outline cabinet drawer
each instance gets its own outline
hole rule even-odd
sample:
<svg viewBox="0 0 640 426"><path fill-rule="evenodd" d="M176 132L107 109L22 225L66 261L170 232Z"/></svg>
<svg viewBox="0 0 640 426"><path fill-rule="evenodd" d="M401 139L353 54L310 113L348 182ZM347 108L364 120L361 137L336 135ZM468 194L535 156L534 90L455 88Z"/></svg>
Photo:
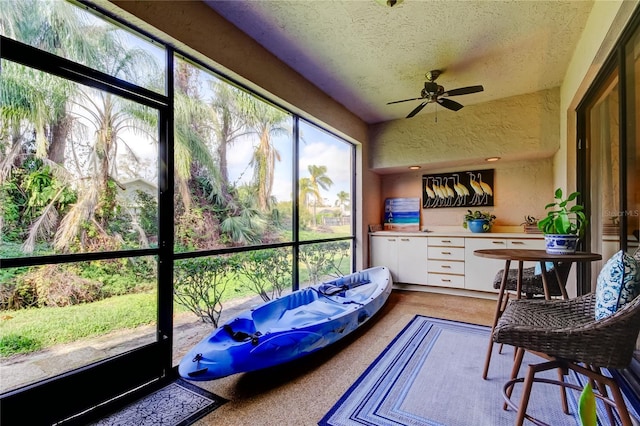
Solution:
<svg viewBox="0 0 640 426"><path fill-rule="evenodd" d="M464 247L465 243L464 237L428 237L428 245L438 246L453 247Z"/></svg>
<svg viewBox="0 0 640 426"><path fill-rule="evenodd" d="M460 288L464 288L464 276L460 275L452 275L432 273L428 273L427 280L428 285L443 287Z"/></svg>
<svg viewBox="0 0 640 426"><path fill-rule="evenodd" d="M457 260L464 261L464 247L436 247L428 246L428 258L432 260Z"/></svg>
<svg viewBox="0 0 640 426"><path fill-rule="evenodd" d="M507 243L508 248L515 249L545 249L545 243L544 239L509 239Z"/></svg>
<svg viewBox="0 0 640 426"><path fill-rule="evenodd" d="M467 246L473 246L474 250L480 247L483 249L504 249L508 248L508 243L506 239L502 238L477 238L472 241L468 242Z"/></svg>
<svg viewBox="0 0 640 426"><path fill-rule="evenodd" d="M428 265L428 271L431 273L438 273L455 274L464 275L465 271L464 265L465 266L464 262L458 261L429 260L427 263Z"/></svg>

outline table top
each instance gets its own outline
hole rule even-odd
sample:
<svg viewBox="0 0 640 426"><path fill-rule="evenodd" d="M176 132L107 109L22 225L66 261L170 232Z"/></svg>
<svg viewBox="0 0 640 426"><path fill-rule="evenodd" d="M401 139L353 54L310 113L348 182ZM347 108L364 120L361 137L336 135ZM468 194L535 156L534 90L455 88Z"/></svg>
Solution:
<svg viewBox="0 0 640 426"><path fill-rule="evenodd" d="M522 261L576 262L595 261L603 259L600 254L587 252L577 252L573 254L565 254L561 255L548 253L544 250L522 249L482 249L474 251L474 255L481 257L496 259Z"/></svg>

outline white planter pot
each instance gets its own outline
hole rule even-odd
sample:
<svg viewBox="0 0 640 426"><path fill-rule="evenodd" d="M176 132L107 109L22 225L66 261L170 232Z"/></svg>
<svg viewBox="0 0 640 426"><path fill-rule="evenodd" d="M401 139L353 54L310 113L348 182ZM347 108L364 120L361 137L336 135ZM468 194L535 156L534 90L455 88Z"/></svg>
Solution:
<svg viewBox="0 0 640 426"><path fill-rule="evenodd" d="M576 252L577 243L579 239L578 235L555 234L545 234L546 252L550 254L572 254Z"/></svg>

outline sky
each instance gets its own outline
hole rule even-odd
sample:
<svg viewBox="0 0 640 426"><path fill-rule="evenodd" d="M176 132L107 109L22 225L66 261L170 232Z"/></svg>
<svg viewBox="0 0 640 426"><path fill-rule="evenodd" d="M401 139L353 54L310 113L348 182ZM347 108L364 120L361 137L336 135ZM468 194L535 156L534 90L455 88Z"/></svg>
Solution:
<svg viewBox="0 0 640 426"><path fill-rule="evenodd" d="M350 144L301 121L301 132L302 139L299 150L300 162L299 178L309 177L308 165L327 166L326 174L334 183L327 191L320 189L326 204L334 205L340 190L350 193L351 171ZM292 186L292 150L290 138L280 137L274 142L281 156L281 161L277 161L272 195L276 197L278 201L290 201ZM246 167L251 162L252 146L247 143L239 143L234 145L229 161L229 176L231 182L235 182L242 175L242 182L248 183L252 177L252 171Z"/></svg>

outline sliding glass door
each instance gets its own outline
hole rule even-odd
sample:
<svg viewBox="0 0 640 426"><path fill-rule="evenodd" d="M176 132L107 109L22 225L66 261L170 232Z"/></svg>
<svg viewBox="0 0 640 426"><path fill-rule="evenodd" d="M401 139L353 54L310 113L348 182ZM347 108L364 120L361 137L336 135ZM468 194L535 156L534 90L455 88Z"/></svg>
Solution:
<svg viewBox="0 0 640 426"><path fill-rule="evenodd" d="M590 215L589 250L602 254L603 261L591 266L591 271L584 276L590 276L582 289L583 293L595 290L598 274L604 262L621 249L632 254L640 247L640 128L640 32L639 26L640 17L636 16L598 78L578 110L578 122L579 142L578 151L579 189L585 196L586 206ZM628 395L640 396L640 343L631 367L620 373L632 391Z"/></svg>
<svg viewBox="0 0 640 426"><path fill-rule="evenodd" d="M159 243L168 235L158 231L160 209L170 201L159 182L166 181L167 165L161 154L167 150L170 107L167 92L166 51L148 40L67 2L19 1L2 8L1 24L0 135L0 352L2 421L8 424L47 424L67 418L109 399L166 377L171 368L159 318L171 316L171 306L161 301L171 300L171 288L159 286ZM65 395L64 404L50 395Z"/></svg>

